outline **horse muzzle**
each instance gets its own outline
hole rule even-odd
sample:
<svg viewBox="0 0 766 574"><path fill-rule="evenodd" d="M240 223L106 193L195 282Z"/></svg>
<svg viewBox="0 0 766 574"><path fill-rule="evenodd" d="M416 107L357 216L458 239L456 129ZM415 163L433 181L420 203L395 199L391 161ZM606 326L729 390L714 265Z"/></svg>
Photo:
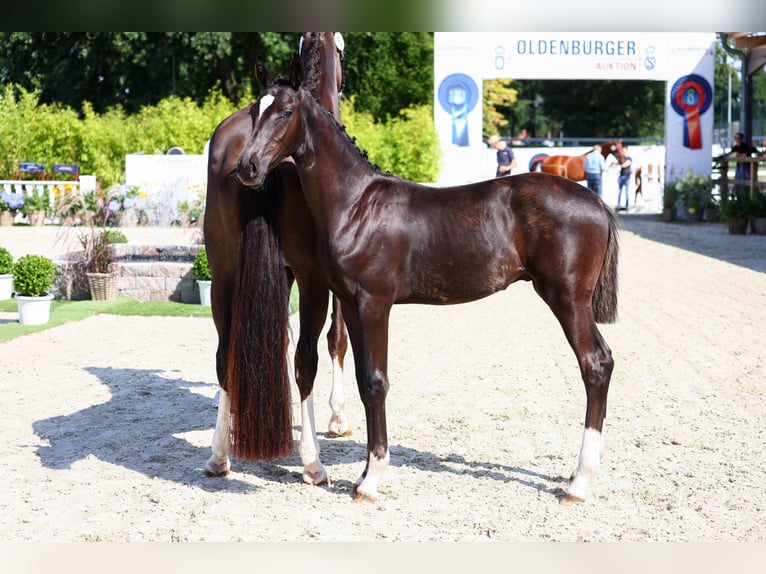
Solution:
<svg viewBox="0 0 766 574"><path fill-rule="evenodd" d="M240 160L239 164L232 174L241 184L250 187L256 188L261 186L265 180L267 173L267 169L259 169L257 165L252 158L247 158L243 156Z"/></svg>

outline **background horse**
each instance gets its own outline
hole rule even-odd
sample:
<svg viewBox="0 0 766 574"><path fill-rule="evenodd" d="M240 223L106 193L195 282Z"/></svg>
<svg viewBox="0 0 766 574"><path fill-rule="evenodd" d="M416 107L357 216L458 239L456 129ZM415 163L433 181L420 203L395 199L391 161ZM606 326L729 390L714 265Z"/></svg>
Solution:
<svg viewBox="0 0 766 574"><path fill-rule="evenodd" d="M208 179L204 236L213 279L211 297L212 313L218 336L216 367L221 394L212 455L205 466L207 474L224 475L230 470L229 451L231 431L233 455L248 460L266 459L293 454L291 412L282 401L290 399L286 359L289 288L294 278L298 282L300 297L300 332L295 355L295 374L301 397L302 432L300 450L305 463L304 480L313 484L328 480L320 461L311 394L318 364L317 342L327 316L329 288L316 262L315 228L292 163L282 163L261 191L255 192L232 176L258 114L256 103L234 113L219 124L212 136L209 148ZM314 69L312 92L340 119L338 93L342 86L342 38L331 33L306 33L301 40L301 55ZM339 304L333 297L332 323L327 340L334 367L331 406L330 436L351 433L343 410L342 366L347 347L347 336ZM255 413L267 418L265 427L256 429Z"/></svg>
<svg viewBox="0 0 766 574"><path fill-rule="evenodd" d="M544 154L537 154L530 163L529 171L540 171L564 177L573 181L582 181L586 179L584 164L585 157L591 150L583 154L574 156L562 155L557 155L547 156ZM601 152L605 159L611 154L618 159L622 153L622 139L616 139L601 144Z"/></svg>
<svg viewBox="0 0 766 574"><path fill-rule="evenodd" d="M595 324L617 319L617 221L602 199L572 181L548 174L529 173L455 187L433 188L386 175L372 167L333 118L303 87L302 61L294 57L290 81L282 80L268 89L262 99L263 109L241 159L237 177L255 187L285 158L292 155L320 238L322 268L334 292L340 298L354 353L357 381L367 420L367 465L356 483L356 500L376 500L378 485L389 463L385 402L389 385L387 366L389 316L392 305L406 303L441 305L467 302L488 296L519 280L531 281L535 290L552 310L577 358L585 387L587 402L584 433L579 460L563 503L583 502L590 479L598 472L603 448L602 432L613 362L611 352Z"/></svg>

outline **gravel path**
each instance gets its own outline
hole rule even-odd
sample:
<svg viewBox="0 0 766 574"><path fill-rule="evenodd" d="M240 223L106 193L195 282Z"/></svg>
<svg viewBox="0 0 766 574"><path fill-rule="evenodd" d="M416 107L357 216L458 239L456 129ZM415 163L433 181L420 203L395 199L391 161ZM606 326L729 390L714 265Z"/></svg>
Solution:
<svg viewBox="0 0 766 574"><path fill-rule="evenodd" d="M606 427L607 455L587 504L569 507L558 504L580 448L585 397L575 360L556 321L527 283L514 284L506 291L477 302L451 307L397 306L392 313L388 413L391 465L375 504L353 504L350 486L364 466L364 416L353 379L353 360L347 358L347 406L355 435L344 439L319 438L332 483L325 487L307 487L300 482L300 457L261 463L234 462L232 475L222 480L203 476L215 419L214 329L211 319L96 316L0 344L2 401L0 539L8 541L692 541L763 541L766 537L766 507L761 496L766 465L766 236L730 236L722 224L664 224L654 215L622 215L619 322L601 327L616 359ZM320 431L329 418L330 363L322 349L315 401ZM0 242L18 256L18 249L51 249L32 229L0 230Z"/></svg>

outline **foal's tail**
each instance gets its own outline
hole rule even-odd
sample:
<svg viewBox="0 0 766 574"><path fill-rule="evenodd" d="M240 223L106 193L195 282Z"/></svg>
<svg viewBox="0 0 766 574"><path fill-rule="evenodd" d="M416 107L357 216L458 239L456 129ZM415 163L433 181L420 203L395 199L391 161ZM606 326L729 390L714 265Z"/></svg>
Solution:
<svg viewBox="0 0 766 574"><path fill-rule="evenodd" d="M592 298L592 305L596 322L601 323L614 323L617 318L618 288L617 281L618 253L618 225L617 220L612 211L604 205L604 211L608 219L608 232L606 249L599 277Z"/></svg>
<svg viewBox="0 0 766 574"><path fill-rule="evenodd" d="M232 422L232 456L246 460L266 460L292 455L293 449L290 391L287 364L289 286L286 277L276 221L277 190L265 188L248 191L243 232L233 299L226 387L229 394Z"/></svg>

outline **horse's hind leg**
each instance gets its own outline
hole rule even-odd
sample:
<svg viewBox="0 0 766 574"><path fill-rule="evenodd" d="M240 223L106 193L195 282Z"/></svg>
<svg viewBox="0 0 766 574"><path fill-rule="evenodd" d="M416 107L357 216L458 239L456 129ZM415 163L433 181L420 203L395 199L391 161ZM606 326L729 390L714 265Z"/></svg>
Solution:
<svg viewBox="0 0 766 574"><path fill-rule="evenodd" d="M561 502L565 504L585 502L590 481L598 474L604 453L603 428L606 413L607 395L614 363L610 349L601 335L596 325L590 303L578 304L577 300L568 299L563 290L555 294L543 291L536 286L537 291L549 305L562 326L567 339L577 357L586 392L586 412L583 438L577 467L571 477L567 493ZM589 295L585 300L590 301Z"/></svg>
<svg viewBox="0 0 766 574"><path fill-rule="evenodd" d="M317 343L327 314L328 292L326 286L318 282L299 281L299 292L300 296L299 313L300 332L295 354L295 376L301 399L301 411L302 427L299 445L299 451L304 468L303 479L305 483L315 485L328 483L327 471L319 459L320 449L317 437L313 401L313 391L318 365Z"/></svg>
<svg viewBox="0 0 766 574"><path fill-rule="evenodd" d="M348 345L348 338L339 301L334 294L332 300L331 325L327 335L328 350L332 360L332 388L329 403L331 410L331 417L328 429L328 438L351 436L353 432L348 422L345 412L344 382L343 378L344 360Z"/></svg>
<svg viewBox="0 0 766 574"><path fill-rule="evenodd" d="M229 457L230 443L230 408L228 394L222 389L220 389L216 426L214 433L211 447L213 453L206 463L205 468L205 473L209 476L224 476L228 474L230 470L230 461Z"/></svg>
<svg viewBox="0 0 766 574"><path fill-rule="evenodd" d="M567 493L561 503L572 504L585 501L589 483L598 474L604 454L604 422L606 415L607 396L614 363L611 351L598 330L589 307L587 311L581 311L579 318L575 312L573 319L574 328L570 331L564 330L577 356L583 381L586 389L586 413L583 437L578 465L571 477Z"/></svg>

